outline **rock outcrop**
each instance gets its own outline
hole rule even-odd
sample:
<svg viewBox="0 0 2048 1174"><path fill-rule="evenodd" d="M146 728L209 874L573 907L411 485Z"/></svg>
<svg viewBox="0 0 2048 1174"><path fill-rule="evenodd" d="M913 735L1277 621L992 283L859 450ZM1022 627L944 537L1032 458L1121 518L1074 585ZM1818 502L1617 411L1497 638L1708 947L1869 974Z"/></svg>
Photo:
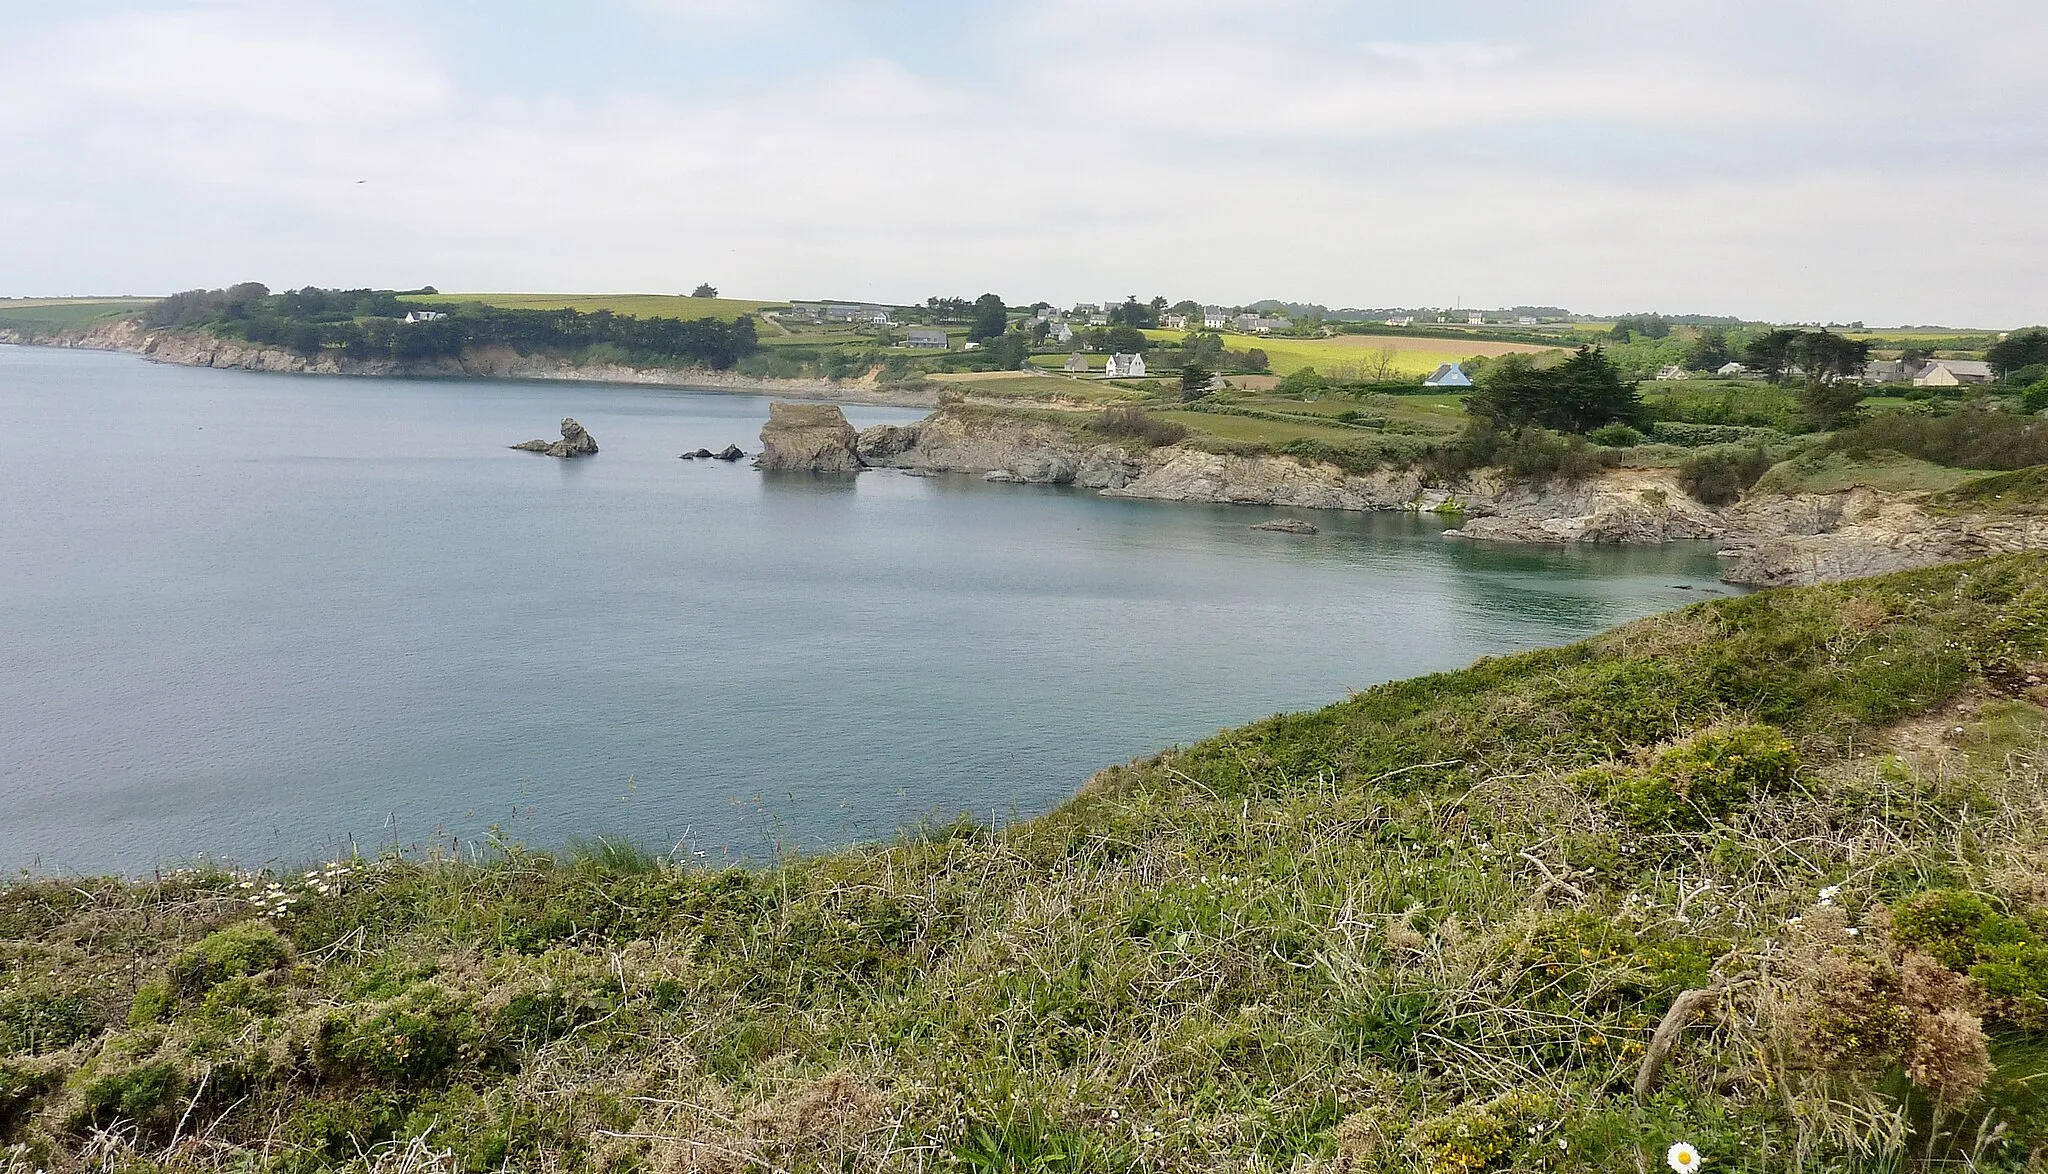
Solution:
<svg viewBox="0 0 2048 1174"><path fill-rule="evenodd" d="M1299 519L1285 518L1272 520L1252 525L1250 529L1301 535L1315 535L1320 532L1318 527L1311 523Z"/></svg>
<svg viewBox="0 0 2048 1174"><path fill-rule="evenodd" d="M1105 491L1105 495L1171 501L1220 502L1317 509L1369 511L1424 508L1424 478L1419 472L1387 470L1367 475L1350 474L1331 464L1300 461L1290 457L1229 455L1176 447L1150 452L1141 475Z"/></svg>
<svg viewBox="0 0 2048 1174"><path fill-rule="evenodd" d="M1498 470L1482 470L1466 478L1457 499L1468 520L1450 536L1488 540L1542 543L1652 544L1677 539L1716 539L1727 535L1727 525L1720 512L1691 498L1678 483L1674 469L1618 469L1574 481L1531 481L1506 479Z"/></svg>
<svg viewBox="0 0 2048 1174"><path fill-rule="evenodd" d="M858 472L864 465L856 447L857 436L838 405L771 403L769 419L760 432L762 450L755 466L765 471L836 473Z"/></svg>
<svg viewBox="0 0 2048 1174"><path fill-rule="evenodd" d="M553 442L542 439L537 439L509 446L515 450L535 452L555 457L570 458L592 455L598 452L598 445L588 431L572 418L565 418L561 421L561 440Z"/></svg>
<svg viewBox="0 0 2048 1174"><path fill-rule="evenodd" d="M1097 489L1119 488L1143 473L1144 461L1117 443L1105 442L1085 431L1040 419L972 408L944 408L914 426L872 428L861 434L857 446L866 465L918 472L956 472L981 474L993 480L1046 484L1068 484Z"/></svg>
<svg viewBox="0 0 2048 1174"><path fill-rule="evenodd" d="M1844 493L1751 499L1731 510L1734 538L1724 550L1723 578L1730 582L1763 587L1812 585L2022 550L2048 549L2048 517L2033 515L1938 514L1930 510L1922 497L1857 487Z"/></svg>

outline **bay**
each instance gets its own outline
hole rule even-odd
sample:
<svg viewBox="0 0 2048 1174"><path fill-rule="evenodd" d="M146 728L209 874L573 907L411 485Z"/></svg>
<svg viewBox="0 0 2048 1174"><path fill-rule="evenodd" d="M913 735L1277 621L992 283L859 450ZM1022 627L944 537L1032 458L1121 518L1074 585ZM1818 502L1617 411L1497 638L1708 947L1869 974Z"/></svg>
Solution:
<svg viewBox="0 0 2048 1174"><path fill-rule="evenodd" d="M760 396L604 385L296 377L155 365L129 356L0 346L0 417L11 440L0 484L0 868L131 874L208 855L253 864L301 861L342 850L621 836L650 849L742 858L884 837L923 818L1011 819L1055 806L1101 767L1279 711L1316 707L1373 684L1581 636L1720 591L1710 548L1525 548L1447 541L1440 518L1312 513L1316 537L1249 530L1282 510L1107 500L1086 492L874 471L844 480L764 476L745 465L676 460L678 452L733 443L753 452L769 400ZM603 451L570 463L506 449L509 443L554 434L566 414L588 426ZM850 406L855 426L917 419L916 410Z"/></svg>

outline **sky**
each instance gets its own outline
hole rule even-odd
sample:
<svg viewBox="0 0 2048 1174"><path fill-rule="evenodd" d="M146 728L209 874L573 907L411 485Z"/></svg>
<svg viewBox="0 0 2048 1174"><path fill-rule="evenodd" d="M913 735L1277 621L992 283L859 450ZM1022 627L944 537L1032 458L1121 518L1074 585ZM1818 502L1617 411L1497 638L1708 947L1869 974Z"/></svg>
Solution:
<svg viewBox="0 0 2048 1174"><path fill-rule="evenodd" d="M731 297L904 301L996 291L1014 304L1153 297L1237 305L1268 297L1343 307L1562 305L1582 312L1721 313L1776 320L2008 327L2048 320L2048 72L2037 59L2048 25L2043 0L1470 0L1454 5L1372 0L951 0L0 0L0 295L158 293L237 282L458 291L683 292L706 280Z"/></svg>

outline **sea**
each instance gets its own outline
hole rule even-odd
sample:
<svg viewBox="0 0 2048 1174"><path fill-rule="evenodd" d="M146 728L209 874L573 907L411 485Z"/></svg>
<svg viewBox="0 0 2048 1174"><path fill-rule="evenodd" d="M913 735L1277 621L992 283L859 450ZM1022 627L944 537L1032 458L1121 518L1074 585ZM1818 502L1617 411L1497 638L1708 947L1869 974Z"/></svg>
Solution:
<svg viewBox="0 0 2048 1174"><path fill-rule="evenodd" d="M875 470L852 477L765 475L746 464L677 459L696 448L757 450L770 399L751 394L599 384L288 376L160 365L130 355L0 346L0 545L0 871L135 875L207 861L290 867L355 851L469 855L615 841L683 859L747 861L892 837L927 821L1011 822L1057 806L1099 769L1275 713L1319 707L1377 683L1584 637L1627 620L1725 593L1710 548L1507 547L1445 538L1446 519L1106 499L1087 491ZM573 462L508 449L516 441L556 437L564 415L584 423L602 451ZM916 420L915 409L847 405L855 426ZM1281 515L1314 521L1313 537L1251 529Z"/></svg>

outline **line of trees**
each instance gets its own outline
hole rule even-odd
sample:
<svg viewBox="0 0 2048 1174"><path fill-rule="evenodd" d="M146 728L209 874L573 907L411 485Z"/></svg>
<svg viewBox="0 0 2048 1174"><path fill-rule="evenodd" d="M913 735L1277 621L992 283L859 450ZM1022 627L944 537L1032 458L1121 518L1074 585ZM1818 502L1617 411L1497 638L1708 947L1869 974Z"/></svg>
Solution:
<svg viewBox="0 0 2048 1174"><path fill-rule="evenodd" d="M153 327L198 328L264 345L283 346L309 356L336 348L352 359L388 359L411 362L460 357L474 348L505 345L523 353L582 350L601 345L615 347L630 359L686 362L724 370L758 348L755 322L744 316L730 323L713 318L638 317L599 311L507 309L472 303L426 307L407 303L394 291L301 289L273 295L260 284L251 283L213 291L188 291L157 302L143 311L144 323ZM402 320L411 309L431 309L446 316L430 321L408 323Z"/></svg>

